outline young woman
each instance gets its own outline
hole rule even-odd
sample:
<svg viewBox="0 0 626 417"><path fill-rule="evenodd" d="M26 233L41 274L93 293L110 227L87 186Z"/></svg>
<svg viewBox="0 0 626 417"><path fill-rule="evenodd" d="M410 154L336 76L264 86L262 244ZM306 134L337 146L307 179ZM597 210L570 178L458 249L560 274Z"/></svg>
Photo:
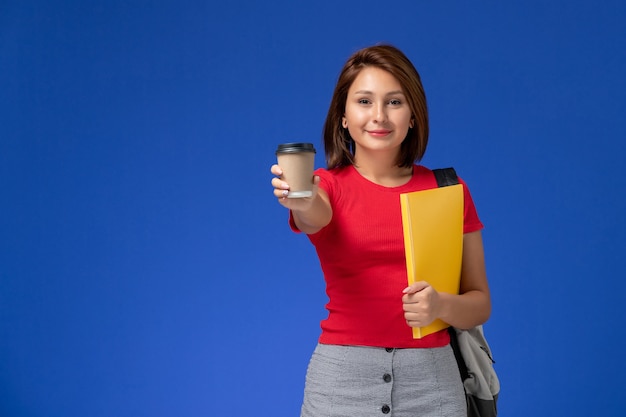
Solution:
<svg viewBox="0 0 626 417"><path fill-rule="evenodd" d="M464 229L460 294L439 293L428 284L427 278L408 287L399 194L437 187L433 172L418 163L426 150L429 129L426 100L419 74L405 55L392 45L377 45L360 50L351 56L342 69L331 102L324 128L324 142L328 169L315 170L313 197L288 200L289 185L280 178L281 166L272 166L274 194L281 205L289 209L289 222L293 231L306 233L316 249L325 278L328 298L328 316L321 324L322 332L308 368L301 417L360 417L390 415L398 417L467 415L464 391L446 329L419 339L413 339L411 327L423 327L438 318L457 328L469 328L484 323L490 315L491 307L484 260L480 221L468 189L464 182Z"/></svg>

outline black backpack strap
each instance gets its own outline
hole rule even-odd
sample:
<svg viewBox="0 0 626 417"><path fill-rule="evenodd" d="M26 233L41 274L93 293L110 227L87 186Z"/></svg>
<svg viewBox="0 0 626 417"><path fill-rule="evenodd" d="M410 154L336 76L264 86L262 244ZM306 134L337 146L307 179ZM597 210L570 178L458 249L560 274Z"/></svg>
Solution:
<svg viewBox="0 0 626 417"><path fill-rule="evenodd" d="M450 344L454 353L455 358L458 366L462 381L464 381L469 377L469 373L464 359L460 350L456 329L454 327L450 326L448 330L450 337Z"/></svg>
<svg viewBox="0 0 626 417"><path fill-rule="evenodd" d="M454 185L459 183L457 174L453 167L448 168L434 169L433 172L435 176L438 186L439 187Z"/></svg>
<svg viewBox="0 0 626 417"><path fill-rule="evenodd" d="M461 376L463 381L469 377L469 373L465 362L459 347L456 329L450 326L448 329L450 337L450 342ZM433 172L437 181L438 187L442 187L459 184L458 177L454 168L450 167L448 168L434 169Z"/></svg>

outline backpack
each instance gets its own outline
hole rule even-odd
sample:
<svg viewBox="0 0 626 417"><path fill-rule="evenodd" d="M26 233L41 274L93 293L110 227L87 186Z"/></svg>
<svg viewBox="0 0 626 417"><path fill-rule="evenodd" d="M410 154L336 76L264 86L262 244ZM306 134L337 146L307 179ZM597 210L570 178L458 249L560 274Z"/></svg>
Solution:
<svg viewBox="0 0 626 417"><path fill-rule="evenodd" d="M494 361L488 344L484 335L483 327L479 325L471 329L464 330L448 327L451 343L463 383L466 396L468 410L468 417L497 417L497 401L500 390L500 383L494 368ZM446 168L433 170L439 187L458 184L458 178L454 168Z"/></svg>

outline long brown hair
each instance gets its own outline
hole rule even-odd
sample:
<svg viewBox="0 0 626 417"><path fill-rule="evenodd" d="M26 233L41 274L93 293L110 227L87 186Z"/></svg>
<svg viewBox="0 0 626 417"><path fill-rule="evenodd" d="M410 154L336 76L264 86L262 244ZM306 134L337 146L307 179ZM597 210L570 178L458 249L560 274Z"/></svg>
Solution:
<svg viewBox="0 0 626 417"><path fill-rule="evenodd" d="M346 62L339 76L331 101L323 130L323 135L327 167L330 169L354 164L354 142L347 129L343 127L341 122L345 111L348 90L362 69L366 67L377 67L391 73L401 85L415 122L414 127L410 128L405 139L402 143L397 165L401 167L409 167L422 158L427 148L429 130L426 98L419 74L411 62L402 51L392 45L376 45L356 51Z"/></svg>

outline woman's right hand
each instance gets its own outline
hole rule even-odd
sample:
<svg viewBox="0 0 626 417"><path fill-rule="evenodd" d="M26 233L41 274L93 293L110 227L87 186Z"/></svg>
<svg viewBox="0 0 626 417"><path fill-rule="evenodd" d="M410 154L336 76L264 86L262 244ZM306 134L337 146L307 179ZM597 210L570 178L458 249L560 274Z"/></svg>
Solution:
<svg viewBox="0 0 626 417"><path fill-rule="evenodd" d="M280 166L276 164L271 167L271 171L276 177L272 179L271 183L274 188L274 194L280 204L291 210L295 226L302 232L309 234L315 233L328 225L332 217L332 210L329 199L325 191L319 188L320 176L314 175L313 179L312 196L300 198L288 198L289 190L289 185L279 177L283 174Z"/></svg>
<svg viewBox="0 0 626 417"><path fill-rule="evenodd" d="M283 172L279 165L275 164L271 166L271 173L277 177L272 178L271 183L274 188L274 196L277 197L280 204L289 209L295 211L305 211L309 209L315 199L319 189L318 185L320 180L318 176L314 176L313 179L312 196L300 198L288 198L289 190L289 185L280 178Z"/></svg>

